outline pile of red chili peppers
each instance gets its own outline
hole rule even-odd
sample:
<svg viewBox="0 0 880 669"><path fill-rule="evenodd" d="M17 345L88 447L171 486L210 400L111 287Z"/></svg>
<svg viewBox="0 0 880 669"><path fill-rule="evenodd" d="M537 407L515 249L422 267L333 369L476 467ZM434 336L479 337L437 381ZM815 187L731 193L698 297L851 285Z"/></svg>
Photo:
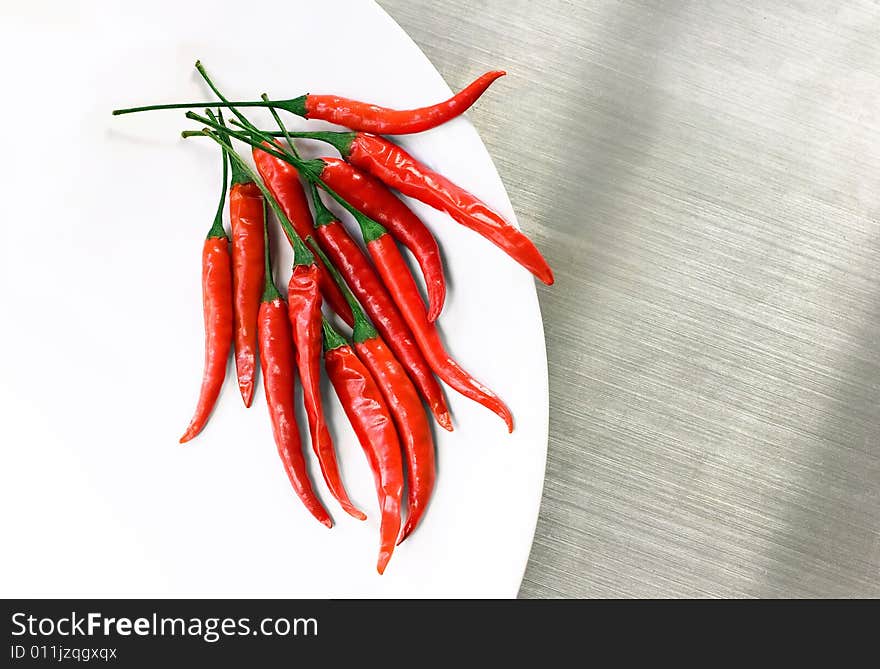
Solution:
<svg viewBox="0 0 880 669"><path fill-rule="evenodd" d="M430 230L391 189L432 206L487 238L548 285L553 283L553 272L539 251L525 235L473 195L432 170L382 135L424 132L464 113L504 71L487 72L445 102L413 110L395 110L331 95L307 95L284 100L227 101L198 61L195 66L220 101L203 115L190 111L185 115L204 127L182 135L210 138L222 148L223 178L220 202L203 247L202 278L205 337L204 373L196 411L180 442L189 441L203 429L218 398L231 352L244 405L252 403L258 358L276 446L292 486L309 512L328 528L334 523L309 479L297 421L294 394L295 371L300 377L310 440L327 488L345 512L362 521L366 516L346 495L324 411L320 386L322 363L374 473L381 514L378 572L383 573L395 547L414 531L425 511L435 483L435 454L431 428L424 404L442 428L454 429L438 379L499 415L512 432L513 416L502 400L460 366L445 349L435 323L444 305L446 286L440 250ZM275 283L269 245L267 204L293 247L294 262L285 297ZM278 110L347 127L343 132L287 132ZM301 159L294 142L297 137L323 141L336 149L342 158ZM320 197L319 190L337 203L358 223L364 244L356 242ZM248 107L268 107L278 127L270 131L256 128L241 111ZM427 286L425 301L397 243L412 252ZM182 103L115 110L114 115L161 109L203 108L206 103ZM232 138L250 146L256 172L233 147ZM222 225L228 182L231 237ZM330 319L334 313L352 329L348 337ZM408 482L406 521L402 519L404 481ZM219 108L228 109L234 117L228 126Z"/></svg>

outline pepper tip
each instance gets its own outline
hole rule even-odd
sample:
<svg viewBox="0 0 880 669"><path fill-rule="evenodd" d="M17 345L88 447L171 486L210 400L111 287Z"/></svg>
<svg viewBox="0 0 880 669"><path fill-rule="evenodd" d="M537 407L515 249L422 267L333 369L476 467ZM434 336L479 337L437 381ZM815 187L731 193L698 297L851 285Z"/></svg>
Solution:
<svg viewBox="0 0 880 669"><path fill-rule="evenodd" d="M380 553L376 568L379 575L383 575L386 569L391 557L392 553L389 551L382 551Z"/></svg>
<svg viewBox="0 0 880 669"><path fill-rule="evenodd" d="M509 434L514 431L514 424L513 417L509 409L505 406L502 411L499 411L498 414L505 422Z"/></svg>
<svg viewBox="0 0 880 669"><path fill-rule="evenodd" d="M247 381L245 382L240 382L239 385L240 390L243 401L246 408L250 408L252 404L254 393L254 385L253 381Z"/></svg>
<svg viewBox="0 0 880 669"><path fill-rule="evenodd" d="M396 545L398 546L409 536L413 529L408 521L406 525L402 530L397 540Z"/></svg>
<svg viewBox="0 0 880 669"><path fill-rule="evenodd" d="M367 519L367 515L350 503L346 505L342 505L344 511L354 518L360 521L364 521Z"/></svg>
<svg viewBox="0 0 880 669"><path fill-rule="evenodd" d="M185 432L179 439L179 444L183 444L188 442L193 439L197 435L199 431L193 429L193 425L190 425Z"/></svg>
<svg viewBox="0 0 880 669"><path fill-rule="evenodd" d="M435 411L434 415L437 422L442 428L450 432L454 431L454 429L449 412L446 410L441 411Z"/></svg>

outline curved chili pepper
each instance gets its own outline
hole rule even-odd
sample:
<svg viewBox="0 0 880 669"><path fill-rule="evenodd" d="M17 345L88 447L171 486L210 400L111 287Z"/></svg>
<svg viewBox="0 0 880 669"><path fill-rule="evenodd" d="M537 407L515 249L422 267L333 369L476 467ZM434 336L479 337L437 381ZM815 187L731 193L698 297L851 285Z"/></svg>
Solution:
<svg viewBox="0 0 880 669"><path fill-rule="evenodd" d="M303 384L303 398L308 420L313 450L317 455L321 470L330 492L348 514L363 521L367 516L355 507L349 498L343 485L331 437L326 423L321 399L320 378L321 343L321 297L318 286L318 270L316 264L307 265L295 265L289 282L288 291L288 303L289 315L293 330L293 339L296 352L296 364Z"/></svg>
<svg viewBox="0 0 880 669"><path fill-rule="evenodd" d="M205 359L203 379L196 411L179 443L185 443L197 435L204 427L216 402L225 377L227 362L232 344L233 332L232 273L227 239L224 233L224 237L208 237L203 245L202 264L202 279L205 334Z"/></svg>
<svg viewBox="0 0 880 669"><path fill-rule="evenodd" d="M356 130L385 134L400 134L417 133L436 127L458 116L468 109L494 81L507 73L503 71L492 71L483 74L462 90L443 102L421 108L406 110L395 110L332 95L307 95L305 99L305 118L324 120Z"/></svg>
<svg viewBox="0 0 880 669"><path fill-rule="evenodd" d="M376 571L383 574L393 552L401 523L401 508L404 474L399 440L388 408L374 379L349 344L324 320L325 369L349 420L367 457L373 472L381 511L380 548Z"/></svg>
<svg viewBox="0 0 880 669"><path fill-rule="evenodd" d="M421 108L406 110L395 110L338 96L309 94L286 100L246 101L229 102L223 98L223 103L214 105L220 107L267 107L284 110L304 118L325 120L356 130L392 135L422 132L440 125L458 116L467 110L495 80L504 75L505 71L493 71L483 74L466 87L445 101ZM112 114L116 115L163 109L204 108L205 102L154 105L113 110ZM207 80L204 69L198 61L195 66Z"/></svg>
<svg viewBox="0 0 880 669"><path fill-rule="evenodd" d="M280 296L261 303L258 325L261 353L260 360L264 381L265 392L277 448L292 486L311 514L327 527L332 527L333 523L329 515L315 494L308 477L296 421L294 402L293 347L290 341L290 328L286 306Z"/></svg>
<svg viewBox="0 0 880 669"><path fill-rule="evenodd" d="M230 217L232 233L232 253L235 327L235 362L241 396L246 407L251 406L254 390L257 341L257 322L264 277L262 260L265 210L262 194L255 184L240 172L233 162L233 182L230 194Z"/></svg>
<svg viewBox="0 0 880 669"><path fill-rule="evenodd" d="M401 148L380 137L360 133L352 144L350 159L352 163L404 194L419 200L437 209L444 211L461 224L477 232L495 244L546 284L551 285L554 281L553 273L547 262L529 238L477 198L441 175L430 170Z"/></svg>
<svg viewBox="0 0 880 669"><path fill-rule="evenodd" d="M393 239L382 226L355 209L331 189L330 193L353 214L360 227L368 250L379 275L393 297L431 368L441 379L460 393L490 409L505 421L509 431L513 432L513 417L508 407L495 393L468 374L446 351L435 325L427 320L424 304L407 265Z"/></svg>
<svg viewBox="0 0 880 669"><path fill-rule="evenodd" d="M368 173L390 187L446 213L460 224L473 230L496 245L547 285L554 283L553 273L547 262L528 237L475 196L429 168L394 143L376 135L362 132L334 132L316 131L289 133L293 137L311 138L330 143L354 166Z"/></svg>
<svg viewBox="0 0 880 669"><path fill-rule="evenodd" d="M323 169L323 161L303 161L296 159L298 167L312 183L317 182L355 217L361 229L365 242L384 283L388 287L418 343L420 349L436 374L447 383L464 395L484 405L504 420L509 432L513 432L513 417L508 407L488 388L474 379L446 352L435 326L428 322L423 304L418 289L398 248L385 228L359 211L324 183L316 172Z"/></svg>
<svg viewBox="0 0 880 669"><path fill-rule="evenodd" d="M425 511L433 489L436 476L434 443L430 427L417 391L403 368L369 321L339 273L328 260L326 264L350 306L354 317L352 340L355 350L370 372L380 389L393 417L406 455L408 475L408 514L407 521L398 539L398 545L416 528ZM313 198L320 203L314 185L310 183Z"/></svg>
<svg viewBox="0 0 880 669"><path fill-rule="evenodd" d="M179 441L185 443L197 435L205 426L218 397L225 377L227 362L233 341L233 305L232 270L229 249L229 240L222 224L222 210L226 195L226 186L228 174L225 152L223 158L223 183L220 201L212 226L203 245L202 260L202 290L205 336L205 362L199 398L193 418Z"/></svg>
<svg viewBox="0 0 880 669"><path fill-rule="evenodd" d="M287 163L254 147L253 156L258 172L302 239L307 242L314 232L314 226L312 216L304 190L296 169ZM336 284L320 260L316 258L319 285L322 293L335 312L349 325L353 325L353 319L350 308Z"/></svg>
<svg viewBox="0 0 880 669"><path fill-rule="evenodd" d="M268 250L268 238L265 244L265 271L266 283L258 314L258 328L261 353L260 361L267 404L272 424L274 438L288 477L295 491L311 514L325 526L332 527L333 522L315 493L308 476L297 424L294 400L294 371L295 359L288 310L272 279Z"/></svg>
<svg viewBox="0 0 880 669"><path fill-rule="evenodd" d="M324 157L325 166L320 176L322 180L356 208L386 227L392 235L409 249L419 264L426 283L428 298L428 320L432 322L439 316L445 300L446 286L439 247L434 237L422 221L382 183L340 159Z"/></svg>
<svg viewBox="0 0 880 669"><path fill-rule="evenodd" d="M438 423L447 430L452 430L451 420L443 393L422 353L414 340L413 335L391 296L362 250L351 238L341 223L334 219L316 226L316 235L321 246L341 273L370 316L374 323L407 371L427 403Z"/></svg>
<svg viewBox="0 0 880 669"><path fill-rule="evenodd" d="M397 543L401 543L418 525L424 513L433 490L436 477L434 443L429 424L417 392L405 371L381 338L377 334L361 341L354 337L354 345L359 357L363 361L378 385L394 419L407 458L408 480L408 516Z"/></svg>

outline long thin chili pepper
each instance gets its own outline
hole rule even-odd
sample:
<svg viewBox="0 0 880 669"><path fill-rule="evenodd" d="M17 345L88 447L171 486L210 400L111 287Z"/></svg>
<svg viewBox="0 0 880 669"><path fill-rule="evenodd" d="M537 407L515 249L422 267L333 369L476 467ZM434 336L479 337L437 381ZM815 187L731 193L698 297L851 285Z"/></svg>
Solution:
<svg viewBox="0 0 880 669"><path fill-rule="evenodd" d="M427 403L437 421L444 429L453 430L443 393L404 319L391 296L367 258L339 221L332 217L327 220L319 221L316 230L316 236L320 245L343 275L381 333L407 371Z"/></svg>
<svg viewBox="0 0 880 669"><path fill-rule="evenodd" d="M264 245L265 287L259 310L258 327L261 353L260 360L267 404L272 424L274 438L288 477L295 491L309 511L320 523L332 528L332 520L316 495L308 476L297 424L294 397L294 372L295 358L287 307L273 280L270 261L268 235L264 234Z"/></svg>
<svg viewBox="0 0 880 669"><path fill-rule="evenodd" d="M392 555L401 525L401 506L404 478L400 444L389 410L374 379L348 343L325 319L324 321L325 369L349 420L367 457L373 472L381 511L380 548L376 571L383 573Z"/></svg>
<svg viewBox="0 0 880 669"><path fill-rule="evenodd" d="M288 303L290 320L292 324L297 366L303 382L303 395L313 447L318 457L328 488L346 512L362 521L367 516L352 504L343 485L331 437L325 419L321 397L320 379L322 302L319 281L319 260L316 256L311 264L295 264L288 286ZM306 213L298 211L299 232L304 230L307 234L299 236L307 241L311 237L312 221L308 206L302 193ZM270 110L280 128L285 129L274 109ZM326 273L326 267L322 263L320 267Z"/></svg>
<svg viewBox="0 0 880 669"><path fill-rule="evenodd" d="M395 110L338 96L307 94L291 99L272 101L250 101L226 102L218 106L241 107L267 107L286 111L305 118L324 120L356 130L392 135L422 132L440 125L465 112L495 80L504 75L504 71L493 71L483 74L466 87L445 101L421 108L406 110ZM146 111L166 109L198 108L206 106L204 102L197 103L193 102L144 106L113 110L112 115L118 115ZM196 67L201 71L202 65L197 60Z"/></svg>
<svg viewBox="0 0 880 669"><path fill-rule="evenodd" d="M358 211L319 178L325 164L320 160L304 161L288 153L264 149L293 165L311 182L317 183L349 211L357 220L382 278L369 290L363 286L363 278L373 276L370 264L339 223L322 225L322 217L332 218L332 214L316 214L319 236L322 240L321 230L332 230L336 242L337 230L343 230L338 237L340 242L350 244L362 258L364 266L357 271L347 271L330 244L324 249L342 272L352 289L367 309L377 327L382 331L383 322L370 311L370 300L374 300L377 294L388 296L385 285L394 296L390 308L397 307L417 340L419 352L427 359L433 371L448 384L467 397L484 405L504 420L511 433L513 429L513 417L508 407L489 388L475 380L446 352L435 326L427 320L427 315L417 287L399 251L383 226ZM266 141L267 136L250 126L253 136L231 133L254 145L256 141ZM189 112L186 117L210 124L209 120ZM397 343L383 331L384 336L392 347ZM354 251L349 250L342 259L354 257ZM402 363L407 364L399 352L395 350Z"/></svg>
<svg viewBox="0 0 880 669"><path fill-rule="evenodd" d="M231 221L235 331L235 362L239 387L245 406L251 406L254 392L257 348L257 319L263 287L264 274L262 262L265 212L265 204L261 192L254 182L232 161L232 183L229 202Z"/></svg>
<svg viewBox="0 0 880 669"><path fill-rule="evenodd" d="M294 276L297 281L291 281L293 299L287 321L289 328L291 318L294 323L293 331L297 348L302 350L295 358L304 382L304 399L311 430L313 446L329 489L347 513L359 519L365 518L364 514L353 505L345 492L329 433L324 419L320 396L320 380L319 363L315 365L315 355L320 353L320 298L315 281L309 287L303 280L302 267L307 274L313 272L314 256L297 233L275 199L238 154L221 138L210 132L204 133L225 148L231 160L237 162L241 169L250 176L271 206L294 249Z"/></svg>
<svg viewBox="0 0 880 669"><path fill-rule="evenodd" d="M303 385L303 395L311 436L312 445L320 463L321 469L330 492L348 514L362 521L367 516L353 505L347 494L343 485L330 433L326 422L321 398L320 377L321 343L321 296L318 284L317 266L313 263L309 265L298 265L294 267L288 286L288 304L290 320L293 328L293 337L296 350L296 362Z"/></svg>
<svg viewBox="0 0 880 669"><path fill-rule="evenodd" d="M377 178L388 186L446 213L460 224L473 230L495 244L546 284L551 285L554 281L553 273L547 262L529 238L475 196L426 166L394 143L374 134L359 132L316 132L291 133L292 137L312 138L330 143L339 151L343 158L356 167Z"/></svg>
<svg viewBox="0 0 880 669"><path fill-rule="evenodd" d="M354 216L360 227L368 250L375 266L413 333L420 348L432 369L443 381L465 396L485 406L504 420L510 433L513 431L513 417L508 407L493 391L475 379L455 361L445 349L435 325L427 320L424 304L407 265L393 239L380 224L361 213L325 185L325 189Z"/></svg>
<svg viewBox="0 0 880 669"><path fill-rule="evenodd" d="M342 274L399 360L404 366L441 427L451 431L452 425L443 393L397 306L367 258L345 229L325 207L316 205L316 237L321 247ZM320 161L303 161L287 152L283 153L275 148L271 149L260 143L266 140L264 136L228 131L231 135L293 165L310 181L318 179L324 164ZM189 111L186 117L218 129L216 122ZM185 133L184 137L202 133Z"/></svg>
<svg viewBox="0 0 880 669"><path fill-rule="evenodd" d="M223 179L220 202L211 227L203 246L202 259L202 289L205 335L205 359L202 383L195 413L179 443L185 443L197 435L205 426L218 397L225 377L227 364L233 338L233 305L232 272L229 248L229 240L222 224L222 212L226 197L228 175L226 155L223 151Z"/></svg>
<svg viewBox="0 0 880 669"><path fill-rule="evenodd" d="M313 219L303 187L296 170L289 164L254 147L253 156L258 172L269 189L293 224L298 233L307 243L314 231ZM348 325L353 325L353 319L350 308L330 275L319 259L316 259L318 270L318 279L322 294L333 309Z"/></svg>
<svg viewBox="0 0 880 669"><path fill-rule="evenodd" d="M406 524L398 539L399 544L415 529L424 513L434 487L435 474L434 457L434 440L418 393L401 365L380 338L379 334L369 321L342 277L318 245L314 243L316 256L320 257L349 306L354 317L354 323L352 336L355 348L372 375L390 409L406 454L409 477L409 511ZM322 220L332 217L319 196L314 183L310 181L309 186L317 215ZM284 134L293 155L299 157L290 135L273 108L272 115ZM313 294L317 295L317 282L312 280ZM292 286L300 268L296 268L291 279ZM384 570L381 557L379 572ZM290 297L290 305L294 305L294 298Z"/></svg>
<svg viewBox="0 0 880 669"><path fill-rule="evenodd" d="M445 301L446 285L439 247L432 233L418 217L380 181L359 170L343 160L332 158L321 158L325 165L320 176L324 182L359 210L385 226L393 236L407 247L413 254L420 267L425 280L428 298L428 320L433 322L439 316Z"/></svg>
<svg viewBox="0 0 880 669"><path fill-rule="evenodd" d="M351 307L354 317L352 341L359 358L364 362L380 389L394 419L407 461L408 483L408 512L407 519L398 539L398 545L417 527L427 507L436 480L435 451L432 433L418 393L403 368L369 321L339 273L328 263L331 273Z"/></svg>

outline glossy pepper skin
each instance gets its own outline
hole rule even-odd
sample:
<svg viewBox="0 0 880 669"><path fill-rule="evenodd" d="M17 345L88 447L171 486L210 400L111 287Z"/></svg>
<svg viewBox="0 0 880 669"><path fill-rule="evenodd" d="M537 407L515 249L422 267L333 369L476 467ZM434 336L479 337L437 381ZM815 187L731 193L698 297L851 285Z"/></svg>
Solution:
<svg viewBox="0 0 880 669"><path fill-rule="evenodd" d="M235 329L235 361L240 391L245 406L250 407L253 398L256 366L257 338L257 319L263 287L263 245L265 211L263 195L252 181L234 182L230 192L230 220L231 224Z"/></svg>
<svg viewBox="0 0 880 669"><path fill-rule="evenodd" d="M383 281L388 288L415 337L420 349L435 373L446 383L465 396L485 406L504 420L509 432L513 432L513 417L508 407L494 392L476 380L453 359L445 349L435 325L427 321L425 309L416 285L400 252L390 235L386 232L370 239L365 231L365 239L371 257Z"/></svg>
<svg viewBox="0 0 880 669"><path fill-rule="evenodd" d="M466 87L445 101L424 107L406 110L391 109L339 96L309 94L283 100L237 101L232 103L221 97L223 101L215 106L221 107L269 107L275 110L281 110L310 119L319 119L342 125L352 129L389 135L421 132L438 126L465 112L495 80L504 75L504 71L492 71L483 74ZM112 115L117 115L162 109L201 108L205 103L195 102L178 103L143 106L114 110ZM199 62L196 67L207 81L207 76Z"/></svg>
<svg viewBox="0 0 880 669"><path fill-rule="evenodd" d="M296 169L290 164L254 147L253 156L258 172L301 238L307 242L314 233L314 223L307 199ZM323 295L334 311L349 325L353 325L352 313L340 290L321 261L316 259L319 284Z"/></svg>
<svg viewBox="0 0 880 669"><path fill-rule="evenodd" d="M204 370L200 393L195 413L179 443L184 443L192 439L203 429L218 398L225 376L227 363L233 340L233 303L232 270L227 238L224 232L223 236L209 236L203 245L202 260L202 289L205 335L205 355Z"/></svg>
<svg viewBox="0 0 880 669"><path fill-rule="evenodd" d="M323 181L353 206L386 227L393 236L410 250L418 263L425 279L428 298L428 320L432 322L439 316L445 301L446 285L439 247L433 235L419 218L381 182L340 159L324 157L325 166L320 176Z"/></svg>
<svg viewBox="0 0 880 669"><path fill-rule="evenodd" d="M441 175L429 169L400 147L376 135L359 133L351 144L349 159L352 164L371 174L392 188L446 213L459 223L473 230L495 244L546 284L551 285L554 281L553 273L548 263L528 237L473 195Z"/></svg>
<svg viewBox="0 0 880 669"><path fill-rule="evenodd" d="M459 223L475 231L499 247L548 286L554 282L553 272L537 248L524 234L472 194L427 167L394 143L378 135L361 132L336 132L316 131L293 133L292 136L315 139L329 143L337 149L345 160L403 194L418 200L446 213Z"/></svg>
<svg viewBox="0 0 880 669"><path fill-rule="evenodd" d="M443 393L427 362L418 347L409 328L391 296L362 250L338 221L334 220L316 227L316 234L321 247L340 272L369 315L376 327L405 368L439 424L447 430L453 429Z"/></svg>
<svg viewBox="0 0 880 669"><path fill-rule="evenodd" d="M408 478L408 512L407 519L398 539L398 545L417 527L427 507L436 480L435 451L431 429L418 394L403 368L381 338L377 334L358 343L356 335L354 346L358 356L365 364L380 390L394 419L406 458Z"/></svg>
<svg viewBox="0 0 880 669"><path fill-rule="evenodd" d="M296 493L312 515L325 526L332 527L332 520L316 495L309 479L303 454L296 418L294 400L294 371L295 359L287 306L277 293L269 296L260 305L258 319L259 341L261 351L260 360L267 404L272 424L274 438L287 475Z"/></svg>
<svg viewBox="0 0 880 669"><path fill-rule="evenodd" d="M466 87L445 101L425 107L406 110L396 110L333 95L307 95L304 100L304 118L329 121L352 129L382 134L404 134L421 132L438 126L465 112L483 93L493 82L505 74L505 71L491 71L480 76Z"/></svg>
<svg viewBox="0 0 880 669"><path fill-rule="evenodd" d="M288 286L288 309L296 355L296 364L303 386L303 398L310 430L312 446L316 454L326 483L333 497L337 499L344 510L353 517L363 520L367 516L352 504L343 485L332 440L326 423L321 397L320 378L321 372L320 368L322 349L322 325L321 296L318 285L318 269L315 263L308 265L295 265Z"/></svg>
<svg viewBox="0 0 880 669"><path fill-rule="evenodd" d="M383 573L392 555L401 525L401 506L404 477L400 445L393 421L380 391L370 373L347 342L332 348L328 347L324 355L325 369L373 471L381 511L380 544L377 571Z"/></svg>

